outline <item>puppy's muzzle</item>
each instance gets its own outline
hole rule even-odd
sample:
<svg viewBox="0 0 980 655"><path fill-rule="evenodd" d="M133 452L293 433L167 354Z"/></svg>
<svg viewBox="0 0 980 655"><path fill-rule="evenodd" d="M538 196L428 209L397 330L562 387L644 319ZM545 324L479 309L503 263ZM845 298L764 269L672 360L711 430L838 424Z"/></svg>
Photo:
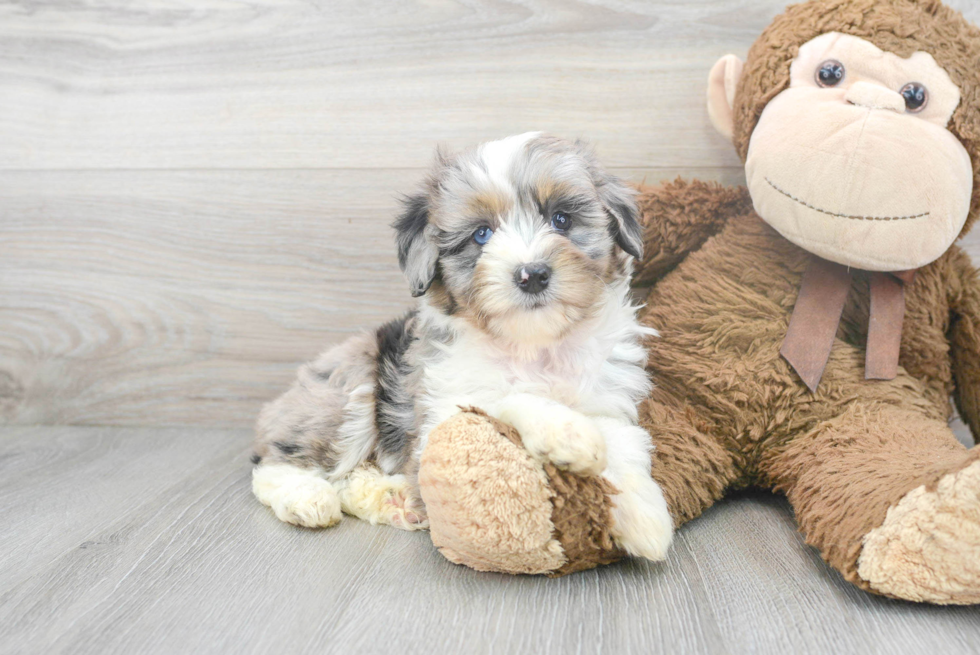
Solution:
<svg viewBox="0 0 980 655"><path fill-rule="evenodd" d="M518 287L524 292L530 294L538 294L544 291L548 286L551 276L552 271L550 266L542 262L538 262L524 265L515 272L514 280Z"/></svg>

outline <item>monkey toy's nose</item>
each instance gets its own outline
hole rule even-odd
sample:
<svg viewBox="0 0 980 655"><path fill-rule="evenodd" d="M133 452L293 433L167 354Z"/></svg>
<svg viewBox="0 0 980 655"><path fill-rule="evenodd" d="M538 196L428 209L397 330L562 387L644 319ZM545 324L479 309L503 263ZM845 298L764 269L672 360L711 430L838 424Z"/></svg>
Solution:
<svg viewBox="0 0 980 655"><path fill-rule="evenodd" d="M851 85L843 98L851 104L869 109L886 109L902 113L906 110L904 97L897 92L880 85L862 81L858 81Z"/></svg>
<svg viewBox="0 0 980 655"><path fill-rule="evenodd" d="M545 290L549 283L551 275L551 268L547 264L538 262L524 265L515 272L515 282L522 291L529 294L538 294Z"/></svg>

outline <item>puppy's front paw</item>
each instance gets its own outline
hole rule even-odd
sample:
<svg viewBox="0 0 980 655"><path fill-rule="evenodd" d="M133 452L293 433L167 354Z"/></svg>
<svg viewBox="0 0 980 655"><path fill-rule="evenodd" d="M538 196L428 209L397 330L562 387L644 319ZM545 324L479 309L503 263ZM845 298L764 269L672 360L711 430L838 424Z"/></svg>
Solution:
<svg viewBox="0 0 980 655"><path fill-rule="evenodd" d="M555 406L542 409L537 417L525 417L519 430L524 446L532 456L542 461L547 461L562 469L575 473L587 475L599 475L606 467L606 451L604 438L595 423L584 415L563 406Z"/></svg>
<svg viewBox="0 0 980 655"><path fill-rule="evenodd" d="M659 485L653 479L634 476L620 482L620 494L614 497L615 506L613 510L614 524L612 528L614 540L631 555L657 561L665 559L673 537L673 523Z"/></svg>

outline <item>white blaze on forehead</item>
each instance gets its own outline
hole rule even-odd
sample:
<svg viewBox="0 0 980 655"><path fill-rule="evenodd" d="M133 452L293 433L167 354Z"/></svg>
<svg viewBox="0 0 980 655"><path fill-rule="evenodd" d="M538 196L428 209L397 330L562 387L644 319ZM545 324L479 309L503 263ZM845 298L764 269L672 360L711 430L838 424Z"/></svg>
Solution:
<svg viewBox="0 0 980 655"><path fill-rule="evenodd" d="M482 144L477 149L478 163L473 165L471 173L478 179L496 191L508 194L512 200L512 209L510 215L499 217L503 223L497 227L496 241L501 242L506 231L514 249L521 243L520 252L526 252L535 240L538 226L536 216L525 215L519 206L517 186L515 182L515 164L524 152L527 145L530 141L541 136L542 132L529 132Z"/></svg>
<svg viewBox="0 0 980 655"><path fill-rule="evenodd" d="M489 253L499 261L506 262L508 267L513 267L541 259L545 253L543 234L544 230L535 233L533 226L527 225L528 221L519 220L501 226L484 249L484 253Z"/></svg>
<svg viewBox="0 0 980 655"><path fill-rule="evenodd" d="M542 132L528 132L523 134L511 136L500 140L488 142L481 145L478 150L478 154L486 168L487 174L491 182L503 189L514 191L511 173L515 159L523 150L529 141L540 136Z"/></svg>

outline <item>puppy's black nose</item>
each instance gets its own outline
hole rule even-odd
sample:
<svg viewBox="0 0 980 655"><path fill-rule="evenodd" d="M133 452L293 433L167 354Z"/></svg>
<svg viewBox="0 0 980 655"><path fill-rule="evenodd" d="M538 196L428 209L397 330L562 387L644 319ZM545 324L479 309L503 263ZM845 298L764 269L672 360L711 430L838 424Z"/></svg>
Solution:
<svg viewBox="0 0 980 655"><path fill-rule="evenodd" d="M536 294L540 293L546 289L549 283L551 274L551 267L544 263L533 263L531 264L526 264L516 271L515 276L515 281L519 288L526 293L532 294Z"/></svg>

